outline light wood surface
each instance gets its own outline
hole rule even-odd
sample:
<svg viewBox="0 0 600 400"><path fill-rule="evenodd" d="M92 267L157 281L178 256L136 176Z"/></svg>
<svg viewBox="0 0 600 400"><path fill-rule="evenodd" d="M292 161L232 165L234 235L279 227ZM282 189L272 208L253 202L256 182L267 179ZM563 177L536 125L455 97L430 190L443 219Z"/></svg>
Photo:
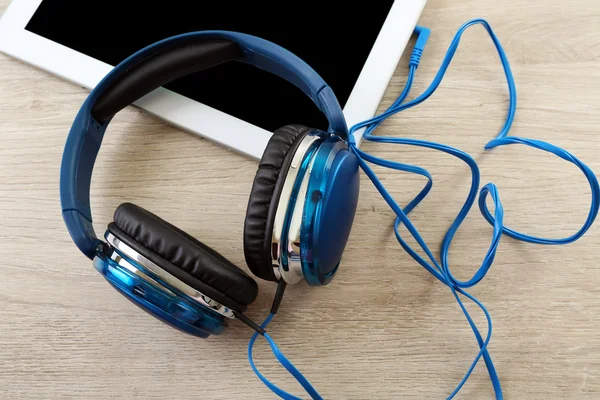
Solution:
<svg viewBox="0 0 600 400"><path fill-rule="evenodd" d="M66 134L88 91L0 54L0 399L265 399L274 397L253 374L245 357L250 330L234 322L224 335L201 340L179 333L140 311L112 289L71 242L61 217L58 192L59 168ZM472 333L447 287L434 280L400 248L392 232L393 215L363 173L359 209L341 269L332 284L319 290L300 284L290 288L270 331L285 353L327 399L443 399L455 388L478 350ZM600 230L597 225L575 244L555 247L524 244L504 237L493 268L483 282L470 291L488 307L494 322L491 350L507 399L599 399L600 395L600 273L598 266ZM431 80L456 29L474 16L488 19L506 48L518 84L519 102L513 134L550 141L578 155L593 169L599 172L600 88L600 11L596 1L430 0L419 23L433 29L415 82L415 93L421 92ZM586 181L574 166L547 155L517 145L484 153L483 145L498 132L507 108L507 91L498 58L481 26L468 31L441 88L426 104L388 120L379 133L440 141L467 151L480 162L483 182L497 183L510 227L557 238L572 233L583 222L590 200ZM116 117L106 136L94 171L92 204L97 232L102 232L120 202L131 201L149 209L213 247L246 270L242 246L243 219L256 163L129 108ZM438 249L441 239L465 198L469 181L468 168L451 157L425 150L368 144L363 148L380 156L427 167L436 179L429 199L414 213L413 220L432 248ZM475 208L456 238L450 256L454 274L464 279L472 274L489 246L491 229ZM272 357L265 342L258 343L255 359L265 375L298 395L305 395ZM375 169L403 205L423 186L423 179ZM490 399L494 394L482 362L457 397L463 399ZM260 280L260 295L247 314L258 321L266 316L275 287ZM407 56L403 57L381 107L387 107L405 84ZM469 306L482 327L483 317ZM1 11L10 1L0 0Z"/></svg>

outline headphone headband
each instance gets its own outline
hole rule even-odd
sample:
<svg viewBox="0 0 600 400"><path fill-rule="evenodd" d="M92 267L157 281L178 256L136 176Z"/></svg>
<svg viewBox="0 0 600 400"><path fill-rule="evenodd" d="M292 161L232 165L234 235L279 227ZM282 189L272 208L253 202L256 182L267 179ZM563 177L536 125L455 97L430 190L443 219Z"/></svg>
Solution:
<svg viewBox="0 0 600 400"><path fill-rule="evenodd" d="M189 37L179 41L171 40L161 46L152 46L151 53L139 60L132 60L123 72L114 79L100 87L99 95L92 109L92 116L98 121L106 121L112 118L116 113L155 89L183 76L204 70L228 61L241 59L243 56L238 45L232 41L216 39L189 40Z"/></svg>
<svg viewBox="0 0 600 400"><path fill-rule="evenodd" d="M309 96L326 117L329 123L329 131L347 139L348 132L342 109L332 90L309 65L289 51L271 42L251 35L226 31L203 31L183 34L162 40L135 53L113 68L90 93L77 115L68 136L62 160L60 178L60 189L63 218L73 240L80 250L92 260L95 255L97 246L101 243L93 230L90 203L90 186L93 168L108 123L117 112L146 94L175 79L228 61L240 61L257 67L289 81Z"/></svg>

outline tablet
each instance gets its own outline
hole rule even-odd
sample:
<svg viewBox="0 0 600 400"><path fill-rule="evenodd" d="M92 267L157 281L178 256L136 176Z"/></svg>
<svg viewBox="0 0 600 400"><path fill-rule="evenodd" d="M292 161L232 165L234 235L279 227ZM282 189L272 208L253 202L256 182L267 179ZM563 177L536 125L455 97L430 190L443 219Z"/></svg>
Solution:
<svg viewBox="0 0 600 400"><path fill-rule="evenodd" d="M157 7L143 0L13 0L0 20L0 51L50 72L90 90L119 62L136 51L154 42L176 34L200 30L232 30L259 36L287 48L310 64L332 88L342 106L349 126L374 115L427 0L382 0L371 2L344 2L340 7L324 6L322 1L308 0L300 2L212 2L197 0L168 0ZM287 82L254 67L241 63L227 63L222 65L178 79L148 94L134 104L145 112L187 131L195 133L231 150L259 159L273 131L286 124L298 123L321 129L327 128L325 119L307 96ZM362 138L358 132L357 143Z"/></svg>

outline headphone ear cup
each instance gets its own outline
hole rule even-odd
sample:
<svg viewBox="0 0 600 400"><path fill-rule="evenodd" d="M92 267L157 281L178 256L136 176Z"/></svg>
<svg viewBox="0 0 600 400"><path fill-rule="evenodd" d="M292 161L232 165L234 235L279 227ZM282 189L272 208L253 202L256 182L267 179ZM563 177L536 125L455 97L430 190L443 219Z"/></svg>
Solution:
<svg viewBox="0 0 600 400"><path fill-rule="evenodd" d="M114 214L114 222L109 224L108 229L111 233L145 257L178 279L212 299L234 310L242 312L246 310L248 305L254 301L258 293L258 287L256 283L251 277L220 254L183 231L154 214L132 203L124 203L118 207Z"/></svg>
<svg viewBox="0 0 600 400"><path fill-rule="evenodd" d="M244 252L247 265L255 276L270 281L276 281L271 260L271 239L276 211L283 185L295 151L302 140L312 129L301 125L287 125L275 131L268 143L259 164L254 180L249 198L244 227Z"/></svg>

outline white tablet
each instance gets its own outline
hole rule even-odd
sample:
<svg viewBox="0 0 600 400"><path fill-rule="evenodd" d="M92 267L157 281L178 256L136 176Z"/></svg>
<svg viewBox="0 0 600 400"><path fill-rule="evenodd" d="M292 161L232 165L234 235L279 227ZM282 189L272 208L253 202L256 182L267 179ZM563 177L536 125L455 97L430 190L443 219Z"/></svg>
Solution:
<svg viewBox="0 0 600 400"><path fill-rule="evenodd" d="M111 68L129 55L147 45L170 36L190 31L213 29L238 31L258 36L279 44L301 57L317 71L333 89L344 110L349 126L374 115L427 0L382 0L367 2L341 2L339 7L323 6L322 0L306 0L297 3L281 2L212 2L197 0L169 0L157 6L145 0L13 0L0 20L0 51L89 89L93 88ZM228 63L174 81L138 100L135 105L144 111L180 128L211 140L227 148L256 159L260 158L272 132L283 125L297 123L323 129L327 127L324 118L308 97L289 83L243 63Z"/></svg>

